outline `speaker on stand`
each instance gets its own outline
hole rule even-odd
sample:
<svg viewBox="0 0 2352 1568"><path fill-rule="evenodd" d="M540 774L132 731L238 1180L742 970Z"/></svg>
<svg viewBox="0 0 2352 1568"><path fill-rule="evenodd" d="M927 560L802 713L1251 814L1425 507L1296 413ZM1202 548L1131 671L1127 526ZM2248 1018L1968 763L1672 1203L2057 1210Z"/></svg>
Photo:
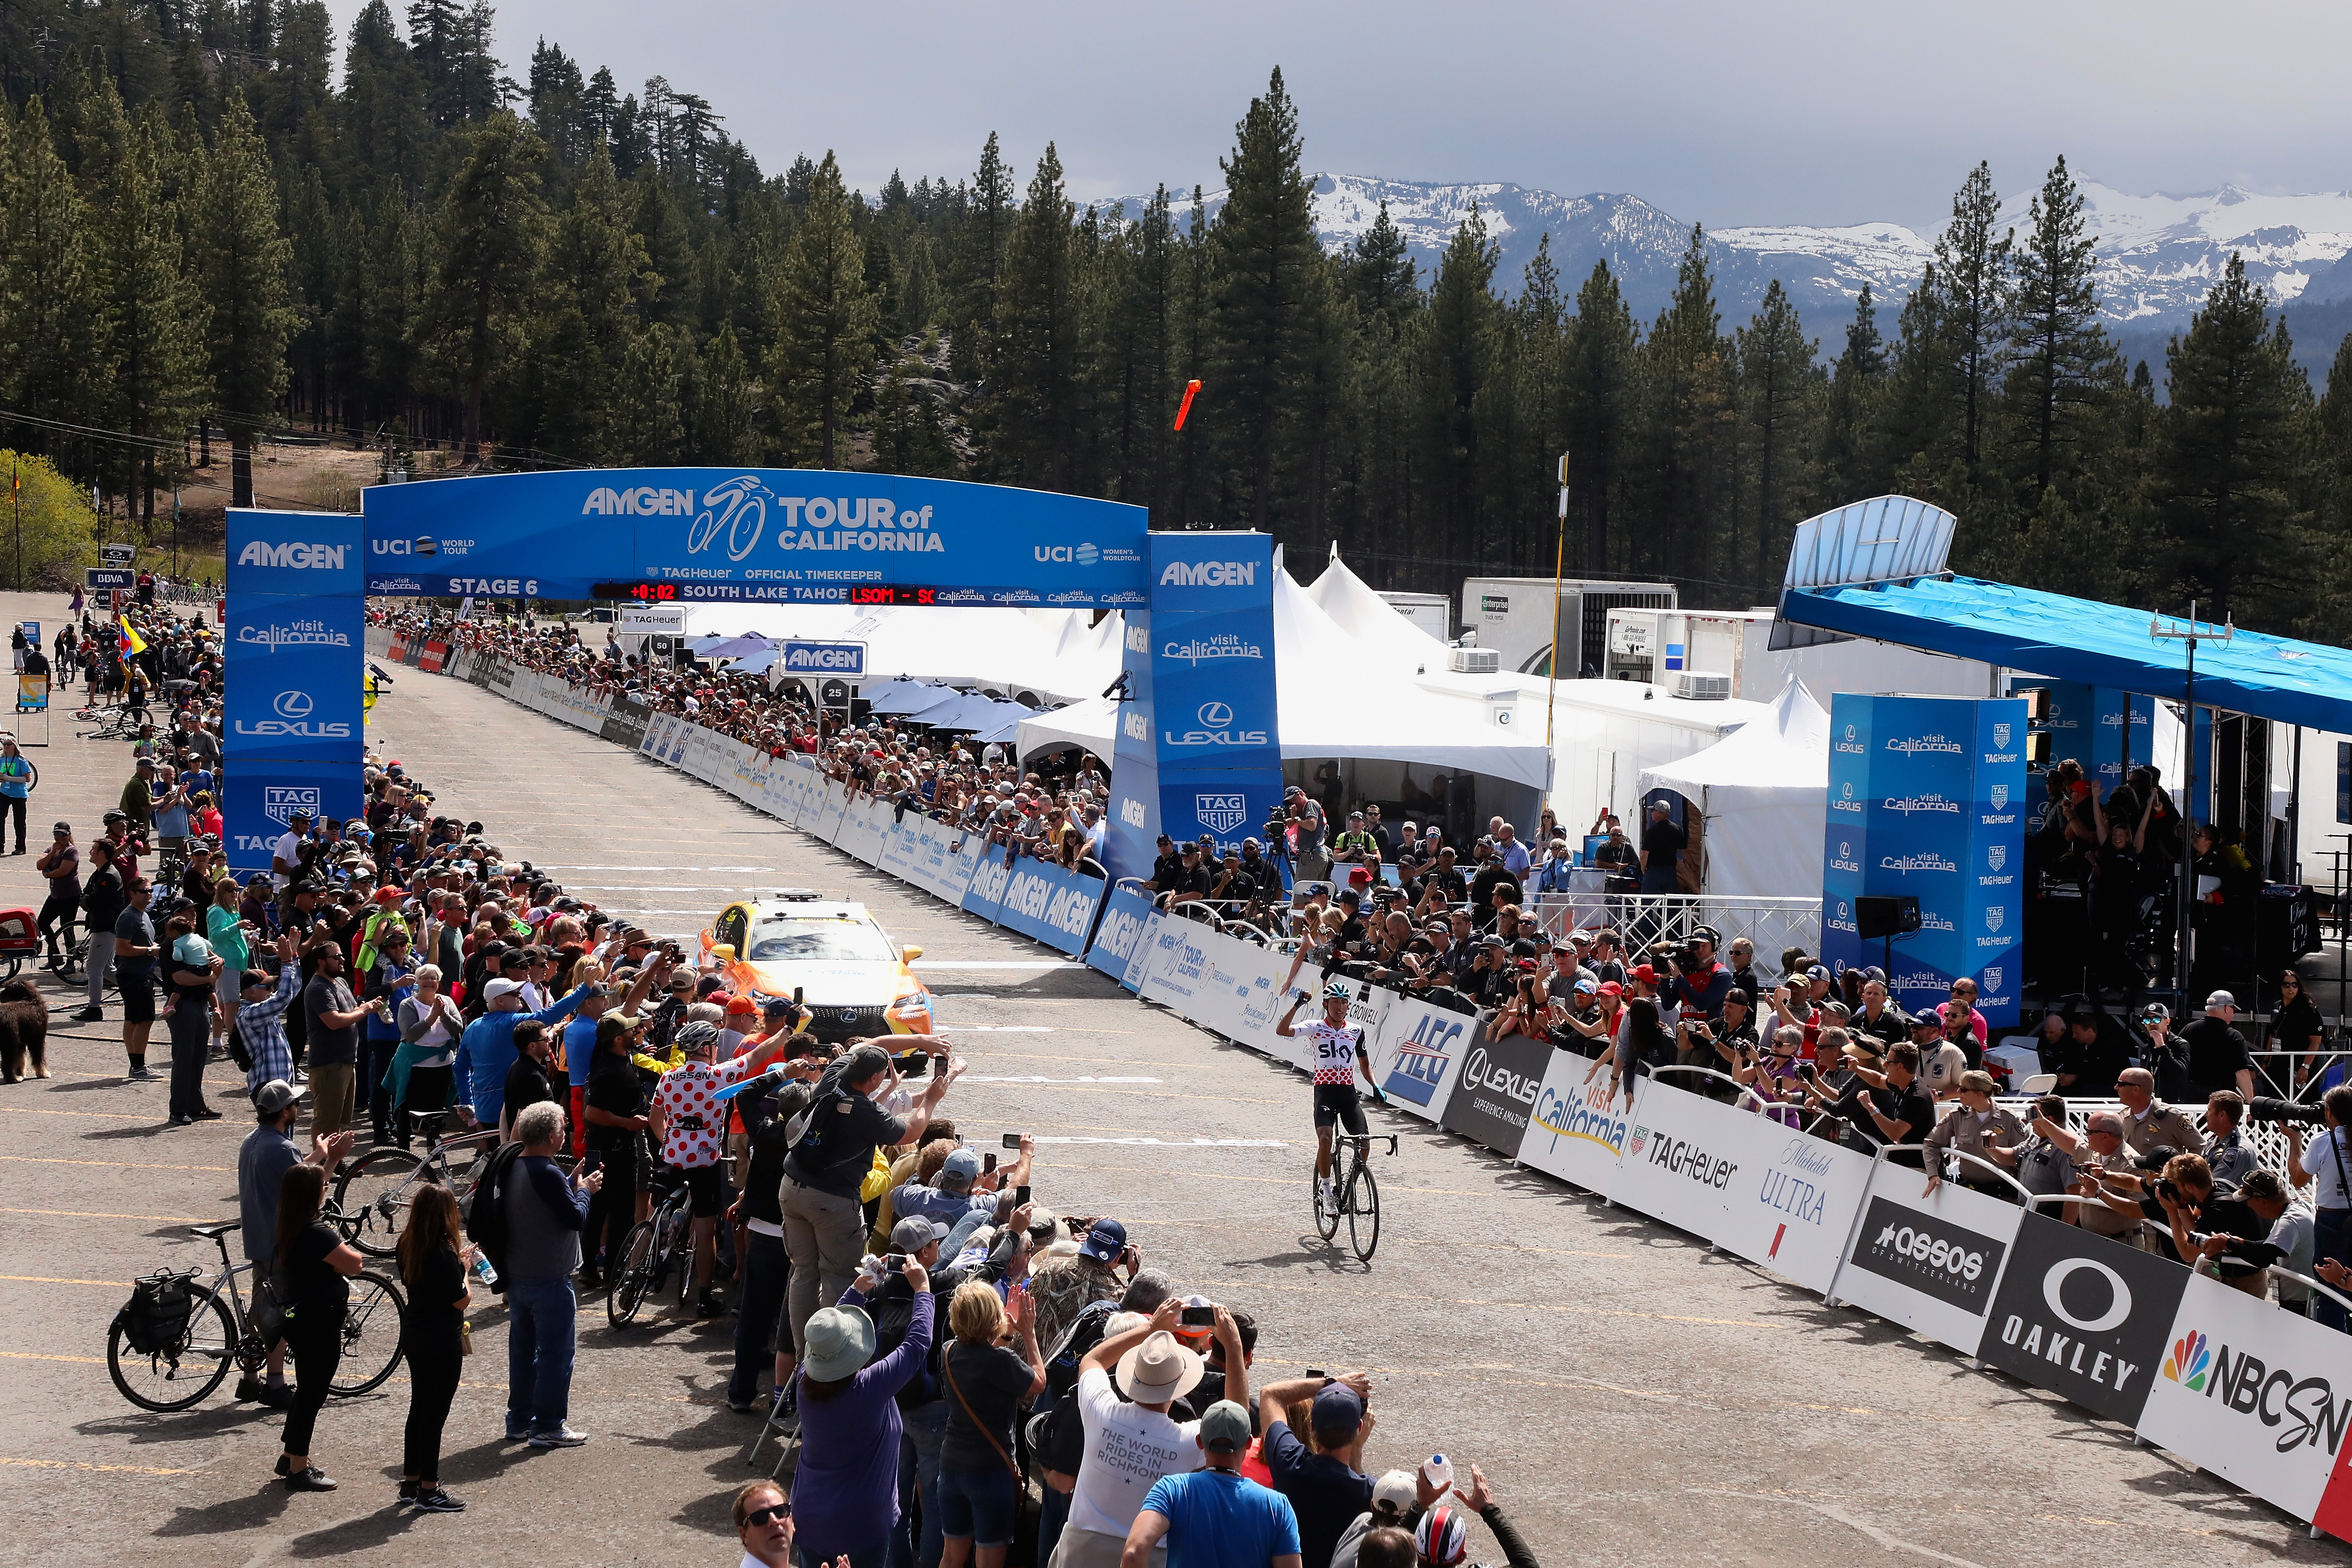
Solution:
<svg viewBox="0 0 2352 1568"><path fill-rule="evenodd" d="M1891 960L1891 942L1895 936L1915 933L1922 928L1919 901L1916 896L1860 896L1854 901L1857 934L1862 940L1881 939L1883 951L1882 966L1887 973L1889 993L1893 993L1893 967Z"/></svg>

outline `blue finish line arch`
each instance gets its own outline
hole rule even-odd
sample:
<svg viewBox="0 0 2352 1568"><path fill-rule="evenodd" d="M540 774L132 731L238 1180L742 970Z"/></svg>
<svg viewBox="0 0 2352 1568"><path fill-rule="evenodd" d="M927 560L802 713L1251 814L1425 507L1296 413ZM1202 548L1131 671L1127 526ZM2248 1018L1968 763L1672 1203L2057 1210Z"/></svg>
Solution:
<svg viewBox="0 0 2352 1568"><path fill-rule="evenodd" d="M643 468L436 479L363 489L362 516L242 510L228 512L225 813L234 868L267 869L270 845L298 813L345 818L361 809L364 599L369 595L782 605L938 605L1118 609L1126 615L1125 688L1114 754L1108 862L1114 876L1148 875L1158 833L1232 844L1269 819L1282 795L1276 698L1271 539L1257 533L1150 533L1145 510L1116 502L962 481L830 470Z"/></svg>

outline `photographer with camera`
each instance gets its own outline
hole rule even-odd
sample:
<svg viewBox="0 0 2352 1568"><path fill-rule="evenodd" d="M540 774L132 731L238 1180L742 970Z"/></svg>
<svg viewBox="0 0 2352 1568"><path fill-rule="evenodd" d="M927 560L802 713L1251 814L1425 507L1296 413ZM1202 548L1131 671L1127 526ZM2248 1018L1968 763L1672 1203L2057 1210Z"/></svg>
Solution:
<svg viewBox="0 0 2352 1568"><path fill-rule="evenodd" d="M2326 1266L2332 1261L2340 1268L2352 1264L2352 1150L2347 1150L2352 1133L2352 1086L2340 1085L2328 1090L2320 1106L2326 1129L2310 1160L2305 1158L2304 1127L2293 1120L2284 1124L2289 1150L2286 1175L2295 1187L2313 1186L2315 1198L2314 1250L2315 1270L2335 1284ZM2341 1332L2347 1329L2347 1313L2342 1304L2321 1295L2311 1303L2315 1320Z"/></svg>
<svg viewBox="0 0 2352 1568"><path fill-rule="evenodd" d="M1907 1041L1890 1047L1883 1070L1874 1070L1855 1061L1853 1081L1832 1103L1820 1091L1818 1069L1809 1064L1800 1069L1812 1091L1808 1098L1808 1110L1827 1110L1848 1127L1847 1145L1864 1154L1874 1154L1882 1146L1920 1143L1937 1121L1933 1104L1916 1077L1919 1064L1918 1049ZM1889 1155L1889 1163L1917 1168L1923 1163L1916 1152ZM1849 1045L1846 1051L1859 1057L1858 1047Z"/></svg>

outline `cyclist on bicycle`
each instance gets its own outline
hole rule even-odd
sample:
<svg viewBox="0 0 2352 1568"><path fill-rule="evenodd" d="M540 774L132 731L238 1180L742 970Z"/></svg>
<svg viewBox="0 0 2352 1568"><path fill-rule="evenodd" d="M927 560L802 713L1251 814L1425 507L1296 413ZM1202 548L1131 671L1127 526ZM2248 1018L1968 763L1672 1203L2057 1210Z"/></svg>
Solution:
<svg viewBox="0 0 2352 1568"><path fill-rule="evenodd" d="M1344 1123L1349 1134L1362 1135L1369 1131L1355 1083L1359 1076L1381 1103L1386 1100L1372 1079L1362 1030L1347 1025L1347 1014L1352 996L1344 982L1333 981L1323 991L1324 1018L1295 1030L1291 1022L1308 997L1301 989L1274 1027L1278 1037L1307 1037L1312 1053L1313 1112L1318 1145L1316 1172L1325 1207L1333 1206L1331 1185L1334 1123Z"/></svg>
<svg viewBox="0 0 2352 1568"><path fill-rule="evenodd" d="M695 1021L680 1027L674 1043L687 1056L685 1064L663 1075L654 1096L649 1131L659 1142L661 1161L683 1173L688 1189L694 1243L693 1272L698 1311L709 1316L721 1310L711 1282L718 1220L728 1201L720 1156L726 1107L717 1097L720 1089L761 1071L786 1049L793 1037L782 1031L742 1056L714 1064L720 1032L711 1024Z"/></svg>

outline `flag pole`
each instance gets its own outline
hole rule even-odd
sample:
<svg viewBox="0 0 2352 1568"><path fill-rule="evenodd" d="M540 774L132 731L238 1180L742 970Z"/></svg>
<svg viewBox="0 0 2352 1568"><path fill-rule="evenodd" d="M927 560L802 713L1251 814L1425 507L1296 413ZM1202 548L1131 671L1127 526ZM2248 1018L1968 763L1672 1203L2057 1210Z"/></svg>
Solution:
<svg viewBox="0 0 2352 1568"><path fill-rule="evenodd" d="M1559 625L1564 580L1564 545L1569 498L1570 455L1563 453L1559 459L1558 529L1555 566L1554 633L1547 696L1546 747L1548 758L1548 794L1549 787L1550 754L1554 741L1554 710L1559 665L1561 658Z"/></svg>

